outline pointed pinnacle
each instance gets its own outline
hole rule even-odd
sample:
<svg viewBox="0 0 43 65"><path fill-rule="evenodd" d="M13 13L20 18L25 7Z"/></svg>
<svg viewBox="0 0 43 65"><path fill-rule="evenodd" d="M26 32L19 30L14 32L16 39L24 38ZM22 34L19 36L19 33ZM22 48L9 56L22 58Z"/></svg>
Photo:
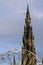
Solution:
<svg viewBox="0 0 43 65"><path fill-rule="evenodd" d="M27 3L27 12L29 12L29 5Z"/></svg>

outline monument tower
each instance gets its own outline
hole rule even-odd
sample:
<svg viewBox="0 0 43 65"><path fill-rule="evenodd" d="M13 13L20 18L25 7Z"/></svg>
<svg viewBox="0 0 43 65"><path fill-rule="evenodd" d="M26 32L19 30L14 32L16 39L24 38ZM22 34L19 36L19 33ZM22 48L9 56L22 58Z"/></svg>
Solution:
<svg viewBox="0 0 43 65"><path fill-rule="evenodd" d="M36 65L36 60L35 56L28 52L27 51L31 51L32 52L35 54L36 54L35 50L34 41L34 37L31 24L30 12L29 11L29 6L27 4L27 9L25 21L26 25L24 26L24 30L23 41L23 45L22 49L26 49L27 50L26 52L25 50L22 50L22 61L21 65Z"/></svg>

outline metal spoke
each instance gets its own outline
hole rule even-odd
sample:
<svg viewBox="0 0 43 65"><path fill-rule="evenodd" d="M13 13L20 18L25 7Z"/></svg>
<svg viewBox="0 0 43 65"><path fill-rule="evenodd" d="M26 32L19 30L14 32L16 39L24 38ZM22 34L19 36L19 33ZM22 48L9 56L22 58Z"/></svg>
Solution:
<svg viewBox="0 0 43 65"><path fill-rule="evenodd" d="M12 50L7 52L7 53L10 58L14 60L13 57L12 53L10 52L12 52L16 55L18 55L18 53L24 51L22 50L26 51L36 57L32 60L37 59L38 60L40 65L43 65L41 64L42 60L41 60L36 56L37 55L32 52L25 49L19 49L15 48L17 49L10 49ZM2 65L3 65L2 61L1 60L6 60L7 61L9 65L13 65L13 62L10 63L10 62L5 55L6 54L0 54L0 64L2 63ZM31 60L29 63L29 65L31 64ZM20 63L16 64L19 65L19 64ZM18 56L18 58L19 58L19 57Z"/></svg>

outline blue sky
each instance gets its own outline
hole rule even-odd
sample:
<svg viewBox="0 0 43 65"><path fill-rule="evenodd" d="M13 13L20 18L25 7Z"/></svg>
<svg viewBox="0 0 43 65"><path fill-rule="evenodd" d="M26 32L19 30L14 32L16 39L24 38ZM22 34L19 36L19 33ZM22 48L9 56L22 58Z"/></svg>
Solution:
<svg viewBox="0 0 43 65"><path fill-rule="evenodd" d="M24 28L25 20L26 12L27 4L29 4L30 14L31 18L31 22L33 29L33 31L35 39L35 44L36 52L38 56L38 57L42 59L43 57L43 0L0 0L0 53L4 53L8 50L10 50L12 48L21 48L22 46L22 39Z"/></svg>

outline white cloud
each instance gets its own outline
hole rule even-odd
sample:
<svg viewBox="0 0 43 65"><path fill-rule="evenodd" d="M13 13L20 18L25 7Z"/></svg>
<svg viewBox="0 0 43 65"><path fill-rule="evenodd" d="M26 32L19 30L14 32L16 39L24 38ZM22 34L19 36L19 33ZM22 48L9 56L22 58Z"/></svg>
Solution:
<svg viewBox="0 0 43 65"><path fill-rule="evenodd" d="M43 12L37 12L33 13L33 15L34 17L39 19L43 18Z"/></svg>

